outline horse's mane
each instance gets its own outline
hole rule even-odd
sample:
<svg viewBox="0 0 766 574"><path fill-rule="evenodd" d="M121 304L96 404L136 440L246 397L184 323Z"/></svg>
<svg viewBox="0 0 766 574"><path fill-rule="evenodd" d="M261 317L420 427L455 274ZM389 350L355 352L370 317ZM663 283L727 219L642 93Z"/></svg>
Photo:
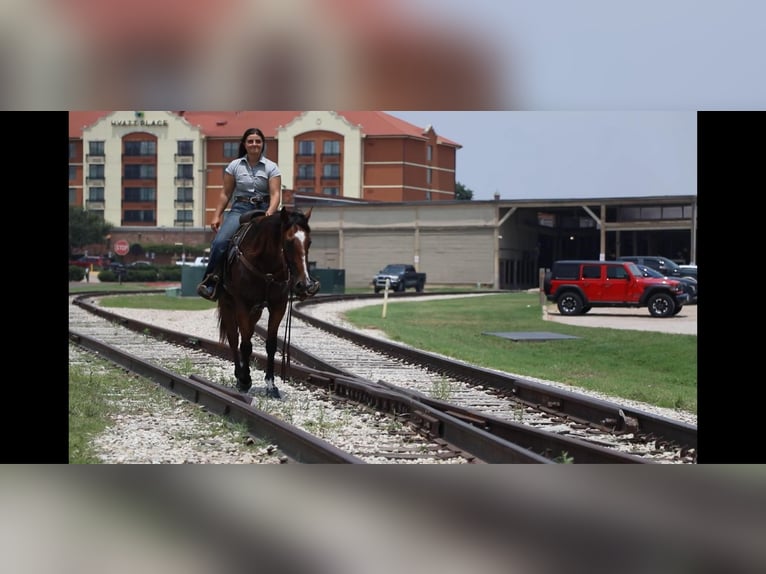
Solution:
<svg viewBox="0 0 766 574"><path fill-rule="evenodd" d="M287 229L296 224L310 233L310 228L305 214L296 210L286 210L287 220L283 227L281 211L271 215L263 217L253 223L254 229L249 232L242 243L243 250L248 257L253 256L257 257L265 253L278 252L281 245L283 229Z"/></svg>
<svg viewBox="0 0 766 574"><path fill-rule="evenodd" d="M289 227L295 224L304 229L309 233L310 231L308 220L303 212L296 210L287 211L288 216L288 220L286 226ZM278 216L278 214L273 214Z"/></svg>

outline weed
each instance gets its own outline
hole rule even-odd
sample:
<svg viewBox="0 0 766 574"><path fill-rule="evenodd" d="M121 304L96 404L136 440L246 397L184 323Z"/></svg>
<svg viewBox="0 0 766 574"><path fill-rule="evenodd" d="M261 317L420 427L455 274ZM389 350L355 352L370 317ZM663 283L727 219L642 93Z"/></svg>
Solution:
<svg viewBox="0 0 766 574"><path fill-rule="evenodd" d="M441 379L432 383L431 396L436 399L447 401L451 398L453 391L453 386L450 382L443 379Z"/></svg>
<svg viewBox="0 0 766 574"><path fill-rule="evenodd" d="M574 458L569 455L567 451L562 451L562 453L558 457L554 459L554 462L561 464L573 464L574 462Z"/></svg>

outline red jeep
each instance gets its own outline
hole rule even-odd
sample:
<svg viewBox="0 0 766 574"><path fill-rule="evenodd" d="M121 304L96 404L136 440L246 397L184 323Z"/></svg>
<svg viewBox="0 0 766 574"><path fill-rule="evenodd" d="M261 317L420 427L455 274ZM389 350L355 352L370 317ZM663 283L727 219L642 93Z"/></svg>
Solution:
<svg viewBox="0 0 766 574"><path fill-rule="evenodd" d="M634 262L624 261L564 260L555 262L550 270L546 271L544 282L544 291L548 300L557 304L559 312L563 315L577 315L586 313L594 307L647 307L653 317L670 317L676 315L688 301L688 297L679 281L673 279L645 277Z"/></svg>

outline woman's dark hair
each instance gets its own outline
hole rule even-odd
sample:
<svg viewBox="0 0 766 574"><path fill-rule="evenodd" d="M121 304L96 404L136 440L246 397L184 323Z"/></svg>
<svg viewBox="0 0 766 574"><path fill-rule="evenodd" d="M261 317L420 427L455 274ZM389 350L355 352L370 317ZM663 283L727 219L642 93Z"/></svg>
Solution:
<svg viewBox="0 0 766 574"><path fill-rule="evenodd" d="M246 155L247 151L246 152L245 142L250 134L255 133L260 136L263 142L262 155L266 153L266 139L262 131L258 128L248 128L244 133L240 140L238 156L239 157Z"/></svg>

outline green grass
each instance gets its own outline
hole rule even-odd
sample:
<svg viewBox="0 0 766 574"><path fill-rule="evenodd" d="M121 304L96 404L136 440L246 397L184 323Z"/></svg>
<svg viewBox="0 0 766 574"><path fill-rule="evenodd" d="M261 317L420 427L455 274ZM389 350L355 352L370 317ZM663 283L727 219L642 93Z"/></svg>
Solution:
<svg viewBox="0 0 766 574"><path fill-rule="evenodd" d="M89 443L107 427L111 420L112 410L107 401L107 397L114 384L113 380L114 372L94 363L91 368L77 366L69 368L69 464L94 464L100 462Z"/></svg>
<svg viewBox="0 0 766 574"><path fill-rule="evenodd" d="M217 303L210 301L198 296L188 297L172 297L168 296L163 293L158 294L155 293L151 294L145 294L117 295L101 298L101 306L115 308L133 308L188 311L193 311L211 309L216 307Z"/></svg>
<svg viewBox="0 0 766 574"><path fill-rule="evenodd" d="M75 282L69 282L69 294L75 294L87 292L118 291L156 290L166 288L163 286L159 286L158 284L137 282L124 282L120 284L117 282L107 282L99 283L93 282L89 283Z"/></svg>
<svg viewBox="0 0 766 574"><path fill-rule="evenodd" d="M394 340L481 366L564 383L611 395L696 413L697 407L697 336L573 326L543 320L538 294L514 293L440 301L406 302L388 302L386 319L382 319L382 305L357 308L346 313L345 318L357 327L380 330ZM545 331L576 336L577 339L518 342L481 333L506 331Z"/></svg>

